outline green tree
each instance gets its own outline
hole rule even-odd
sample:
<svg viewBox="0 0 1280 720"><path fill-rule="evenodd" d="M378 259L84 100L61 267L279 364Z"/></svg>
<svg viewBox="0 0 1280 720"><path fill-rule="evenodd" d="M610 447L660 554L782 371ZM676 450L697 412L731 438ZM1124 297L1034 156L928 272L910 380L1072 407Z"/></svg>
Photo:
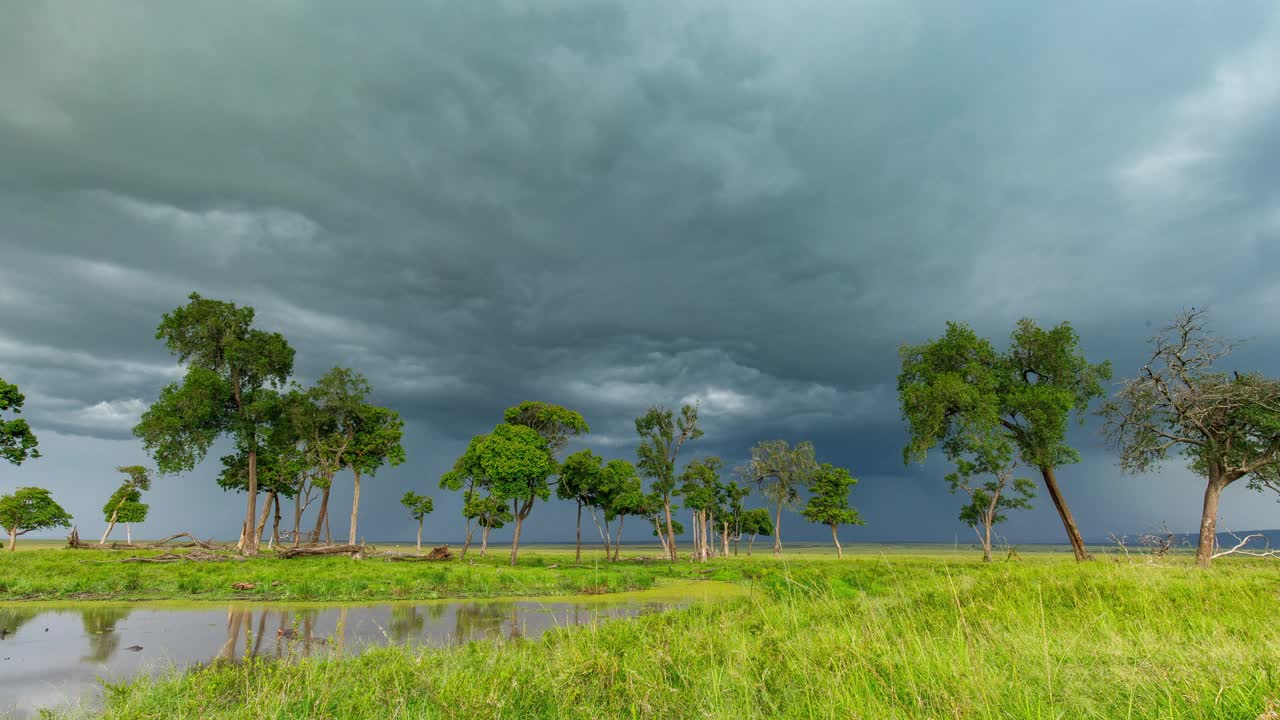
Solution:
<svg viewBox="0 0 1280 720"><path fill-rule="evenodd" d="M258 491L266 493L266 501L254 524L244 532L252 535L255 544L260 542L269 515L274 515L270 546L275 547L280 543L279 530L281 516L280 497L293 498L302 490L300 478L308 472L307 460L287 411L289 399L275 395L275 406L268 412L264 411L260 428L260 442L254 455ZM242 444L235 453L221 458L223 469L216 480L225 491L247 492L249 485L249 449ZM263 406L272 393L263 393ZM298 517L295 512L295 543Z"/></svg>
<svg viewBox="0 0 1280 720"><path fill-rule="evenodd" d="M945 477L952 493L964 492L970 501L961 509L959 519L974 529L983 548L984 561L989 562L992 556L992 531L994 526L1006 520L1005 511L1031 508L1030 500L1035 497L1034 485L1029 479L1013 477L1017 466L1012 444L1004 433L987 428L979 432L958 432L946 442L945 452L956 466L956 470ZM989 478L983 482L978 478Z"/></svg>
<svg viewBox="0 0 1280 720"><path fill-rule="evenodd" d="M463 511L466 516L473 518L482 531L481 545L479 553L482 558L486 555L489 538L492 530L501 529L514 518L511 511L504 502L492 494L483 497L474 492L465 498Z"/></svg>
<svg viewBox="0 0 1280 720"><path fill-rule="evenodd" d="M479 450L488 439L489 435L477 435L471 440L463 454L456 459L452 468L442 476L439 485L443 489L456 492L462 490L465 539L459 558L464 559L472 541L477 521L485 514L488 508L485 499L486 494L491 495L491 486L479 461ZM487 541L487 530L484 534Z"/></svg>
<svg viewBox="0 0 1280 720"><path fill-rule="evenodd" d="M416 545L417 551L421 553L423 521L426 515L434 511L433 501L431 497L408 491L402 497L400 502L417 522L417 540Z"/></svg>
<svg viewBox="0 0 1280 720"><path fill-rule="evenodd" d="M740 521L741 532L750 535L747 556L751 555L752 549L757 536L774 534L774 523L767 508L754 508L743 512Z"/></svg>
<svg viewBox="0 0 1280 720"><path fill-rule="evenodd" d="M537 500L548 500L551 494L549 479L556 471L557 467L548 450L548 441L532 428L524 425L499 424L490 434L474 438L468 452L475 467L466 471L467 476L483 478L492 490L492 494L501 501L512 503L512 514L515 522L510 563L516 565L522 527Z"/></svg>
<svg viewBox="0 0 1280 720"><path fill-rule="evenodd" d="M739 475L759 488L762 494L776 509L776 519L772 522L774 537L773 555L777 556L781 554L780 524L783 508L798 508L801 491L808 487L819 471L813 444L805 440L792 447L785 440L763 441L752 447L750 461L739 470Z"/></svg>
<svg viewBox="0 0 1280 720"><path fill-rule="evenodd" d="M851 506L849 499L850 490L859 482L846 468L837 467L823 462L809 487L811 495L801 515L811 522L829 526L839 558L843 556L842 547L838 539L837 528L842 525L861 525L865 524L857 510Z"/></svg>
<svg viewBox="0 0 1280 720"><path fill-rule="evenodd" d="M358 413L356 431L344 457L353 474L353 496L349 537L349 544L355 544L357 536L357 522L361 487L360 483L362 474L372 477L384 465L399 466L406 458L402 443L404 422L398 413L390 409L371 405L364 405Z"/></svg>
<svg viewBox="0 0 1280 720"><path fill-rule="evenodd" d="M26 460L40 457L37 439L25 419L18 418L7 420L0 418L0 457L15 465L19 465ZM17 414L21 412L25 398L16 385L7 383L0 377L0 411L7 411Z"/></svg>
<svg viewBox="0 0 1280 720"><path fill-rule="evenodd" d="M142 492L150 490L152 480L148 469L142 465L116 467L117 471L127 476L103 507L104 519L109 523L99 544L104 545L110 533L118 522L132 523L145 521L149 507L141 502ZM131 545L131 527L128 541Z"/></svg>
<svg viewBox="0 0 1280 720"><path fill-rule="evenodd" d="M347 455L361 422L361 417L367 405L366 398L372 390L365 376L346 368L334 367L307 390L291 392L286 404L291 423L299 439L307 464L312 470L310 482L321 489L320 504L311 538L312 542L319 542L322 531L330 543L328 505L334 477L349 464ZM295 529L295 544L298 536Z"/></svg>
<svg viewBox="0 0 1280 720"><path fill-rule="evenodd" d="M1076 522L1056 481L1056 467L1079 461L1079 453L1065 441L1072 414L1082 423L1092 400L1105 394L1102 383L1111 377L1110 363L1088 363L1079 347L1079 337L1068 322L1044 330L1026 317L1017 323L1008 349L1003 354L963 323L948 323L944 337L919 345L901 348L902 369L897 382L901 406L911 437L904 451L904 462L923 461L929 449L972 427L999 427L1016 447L1023 462L1039 469L1078 560L1090 559Z"/></svg>
<svg viewBox="0 0 1280 720"><path fill-rule="evenodd" d="M750 485L742 485L735 481L731 481L723 487L724 495L723 503L726 510L724 530L725 538L725 553L728 554L728 538L733 536L734 544L733 554L737 556L742 532L741 525L741 520L744 509L744 501L750 494Z"/></svg>
<svg viewBox="0 0 1280 720"><path fill-rule="evenodd" d="M567 457L560 468L559 479L556 490L557 497L564 500L573 500L577 504L575 562L581 562L581 520L583 507L595 505L599 494L603 460L589 449L584 449Z"/></svg>
<svg viewBox="0 0 1280 720"><path fill-rule="evenodd" d="M651 514L651 497L644 492L643 483L634 465L624 460L616 459L609 461L603 469L604 484L610 491L605 498L604 513L606 530L609 523L616 519L618 523L614 541L612 555L615 562L619 559L621 537L625 518L629 516L647 516Z"/></svg>
<svg viewBox="0 0 1280 720"><path fill-rule="evenodd" d="M557 405L540 401L526 401L504 411L504 423L512 425L523 425L531 428L547 441L547 451L557 462L561 453L571 438L591 432L580 413Z"/></svg>
<svg viewBox="0 0 1280 720"><path fill-rule="evenodd" d="M9 534L9 551L15 550L17 537L33 531L57 527L69 527L72 517L53 499L49 490L39 487L20 487L12 494L0 496L0 524Z"/></svg>
<svg viewBox="0 0 1280 720"><path fill-rule="evenodd" d="M676 463L679 451L685 442L702 437L703 431L698 425L698 410L696 406L683 405L678 419L670 409L654 406L634 421L640 441L637 451L638 460L637 467L641 474L651 479L650 489L661 501L664 518L660 526L668 533L663 545L672 563L677 557L671 499L676 487Z"/></svg>
<svg viewBox="0 0 1280 720"><path fill-rule="evenodd" d="M682 497L684 506L692 512L692 527L694 547L694 560L705 561L712 555L709 539L710 529L714 528L715 520L714 516L719 507L720 491L720 469L723 461L718 457L710 457L694 459L687 464L681 476L681 485L674 493Z"/></svg>
<svg viewBox="0 0 1280 720"><path fill-rule="evenodd" d="M1154 350L1135 378L1124 381L1114 398L1104 405L1101 412L1106 418L1105 434L1120 452L1120 466L1127 472L1144 472L1157 468L1175 448L1186 457L1192 470L1206 478L1196 562L1202 568L1221 554L1216 552L1216 523L1221 491L1243 477L1261 481L1280 472L1280 381L1254 373L1224 373L1216 365L1239 344L1214 337L1208 330L1203 309L1182 312L1175 321L1150 340Z"/></svg>
<svg viewBox="0 0 1280 720"><path fill-rule="evenodd" d="M270 413L278 408L278 397L269 388L284 385L292 371L294 351L280 334L254 329L254 309L190 294L188 304L164 315L156 335L187 369L183 382L163 387L159 398L144 414L134 431L154 458L160 473L169 474L192 470L203 459L217 436L230 433L247 454L247 501L241 550L247 554L256 554L259 543L250 531L254 524L258 491L256 456L263 427Z"/></svg>

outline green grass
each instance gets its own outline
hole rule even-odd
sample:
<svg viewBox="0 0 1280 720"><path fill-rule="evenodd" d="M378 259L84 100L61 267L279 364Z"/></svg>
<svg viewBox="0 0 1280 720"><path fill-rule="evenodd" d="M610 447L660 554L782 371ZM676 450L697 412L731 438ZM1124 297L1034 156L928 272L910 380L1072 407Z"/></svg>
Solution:
<svg viewBox="0 0 1280 720"><path fill-rule="evenodd" d="M749 596L636 619L555 631L539 641L503 645L484 641L456 649L382 648L357 657L312 659L297 663L251 661L136 681L109 691L107 718L359 718L602 718L964 718L969 719L1076 718L1258 718L1280 697L1280 567L1262 562L1220 563L1209 572L1197 571L1181 558L1160 564L1106 560L1080 565L1049 555L1028 556L1021 562L983 564L966 558L875 553L839 560L813 555L716 561L704 566L682 563L667 572L736 580L752 588ZM566 573L529 566L520 577L532 584L537 573L562 578ZM633 568L661 578L659 567Z"/></svg>

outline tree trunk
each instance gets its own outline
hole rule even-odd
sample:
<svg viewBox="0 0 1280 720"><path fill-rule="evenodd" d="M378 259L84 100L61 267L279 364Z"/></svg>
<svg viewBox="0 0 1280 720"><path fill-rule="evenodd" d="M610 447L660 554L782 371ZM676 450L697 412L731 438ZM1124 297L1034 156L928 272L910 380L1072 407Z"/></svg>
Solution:
<svg viewBox="0 0 1280 720"><path fill-rule="evenodd" d="M730 555L729 544L729 525L728 521L722 521L722 553L726 558Z"/></svg>
<svg viewBox="0 0 1280 720"><path fill-rule="evenodd" d="M422 542L422 538L423 518L419 517L418 521L417 536L416 548L417 552L421 553Z"/></svg>
<svg viewBox="0 0 1280 720"><path fill-rule="evenodd" d="M510 566L516 566L517 562L517 557L520 537L522 529L523 517L517 515L516 520L516 524L514 529L510 561Z"/></svg>
<svg viewBox="0 0 1280 720"><path fill-rule="evenodd" d="M619 560L620 542L625 515L619 515L618 523L618 527L614 544L613 555L613 561L616 562Z"/></svg>
<svg viewBox="0 0 1280 720"><path fill-rule="evenodd" d="M258 491L257 474L257 457L256 448L250 448L248 455L248 476L246 520L246 528L253 528L257 517L257 495ZM255 555L258 551L258 539L254 535L246 538L241 550L245 555Z"/></svg>
<svg viewBox="0 0 1280 720"><path fill-rule="evenodd" d="M257 520L254 530L252 541L255 548L259 546L261 537L265 528L267 519L271 509L271 504L268 498L268 502L264 503L263 511L261 515Z"/></svg>
<svg viewBox="0 0 1280 720"><path fill-rule="evenodd" d="M111 532L117 523L118 511L118 506L117 509L112 512L108 527L101 538L99 545L104 545Z"/></svg>
<svg viewBox="0 0 1280 720"><path fill-rule="evenodd" d="M747 556L750 557L752 553L752 548L755 540L757 536L753 534L750 539L749 542Z"/></svg>
<svg viewBox="0 0 1280 720"><path fill-rule="evenodd" d="M582 503L580 498L577 502L576 544L575 557L575 563L581 563L581 521Z"/></svg>
<svg viewBox="0 0 1280 720"><path fill-rule="evenodd" d="M782 546L780 538L780 521L783 508L782 504L780 502L777 509L774 531L774 543L773 552L774 556L781 556Z"/></svg>
<svg viewBox="0 0 1280 720"><path fill-rule="evenodd" d="M1202 515L1196 557L1196 564L1201 568L1209 568L1216 543L1216 520L1218 512L1221 491L1228 484L1221 481L1221 477L1211 477L1207 483L1204 495Z"/></svg>
<svg viewBox="0 0 1280 720"><path fill-rule="evenodd" d="M273 530L271 544L273 548L278 547L280 543L279 527L282 516L278 492L272 491L269 496L271 500L274 509L273 524Z"/></svg>
<svg viewBox="0 0 1280 720"><path fill-rule="evenodd" d="M833 541L837 550L837 554L838 558L843 558L842 547L838 539L837 530L837 525L831 525L831 529L832 533Z"/></svg>
<svg viewBox="0 0 1280 720"><path fill-rule="evenodd" d="M127 544L132 545L131 532L131 523L126 523Z"/></svg>
<svg viewBox="0 0 1280 720"><path fill-rule="evenodd" d="M353 501L351 515L349 537L349 545L356 545L357 529L357 522L360 492L360 475L359 470L353 467Z"/></svg>
<svg viewBox="0 0 1280 720"><path fill-rule="evenodd" d="M464 559L472 541L475 527L473 519L467 518L464 525L465 535L464 544L460 553L460 560Z"/></svg>
<svg viewBox="0 0 1280 720"><path fill-rule="evenodd" d="M293 547L298 548L300 540L299 536L302 511L302 498L301 487L295 495L295 507L293 529Z"/></svg>
<svg viewBox="0 0 1280 720"><path fill-rule="evenodd" d="M330 518L326 512L325 521L325 525L324 529L325 535L325 540L326 544L332 544L332 537L330 527Z"/></svg>
<svg viewBox="0 0 1280 720"><path fill-rule="evenodd" d="M983 559L984 562L992 562L992 543L991 539L992 523L989 521L985 523L984 533L982 537L983 551L984 552Z"/></svg>
<svg viewBox="0 0 1280 720"><path fill-rule="evenodd" d="M1040 470L1048 492L1059 514L1077 561L1091 560L1092 556L1087 551L1082 537L1070 510L1057 484L1054 468L1049 466L1042 466Z"/></svg>
<svg viewBox="0 0 1280 720"><path fill-rule="evenodd" d="M671 512L671 505L669 497L664 497L664 505L666 524L665 532L667 537L666 548L671 562L675 562L678 558L675 543Z"/></svg>
<svg viewBox="0 0 1280 720"><path fill-rule="evenodd" d="M489 534L491 530L491 526L485 525L482 530L482 539L481 546L479 550L479 556L483 558L486 554Z"/></svg>
<svg viewBox="0 0 1280 720"><path fill-rule="evenodd" d="M312 540L313 543L318 543L322 532L326 525L327 515L327 506L330 495L332 482L332 477L329 482L323 489L321 500L321 504L319 508Z"/></svg>

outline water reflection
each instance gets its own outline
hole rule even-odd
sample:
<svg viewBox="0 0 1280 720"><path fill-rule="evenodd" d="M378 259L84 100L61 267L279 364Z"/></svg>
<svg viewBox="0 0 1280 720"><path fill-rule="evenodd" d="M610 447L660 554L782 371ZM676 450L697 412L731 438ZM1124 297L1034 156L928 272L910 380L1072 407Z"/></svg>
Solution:
<svg viewBox="0 0 1280 720"><path fill-rule="evenodd" d="M97 701L101 689L99 678L116 683L130 677L211 662L241 662L250 657L288 659L324 653L354 653L371 646L390 644L446 646L487 639L506 641L540 636L549 629L635 615L684 603L667 600L649 601L633 599L614 602L473 601L326 607L322 606L241 605L161 606L109 604L88 604L77 607L8 606L0 612L0 718L9 713L18 718L34 716L37 708Z"/></svg>

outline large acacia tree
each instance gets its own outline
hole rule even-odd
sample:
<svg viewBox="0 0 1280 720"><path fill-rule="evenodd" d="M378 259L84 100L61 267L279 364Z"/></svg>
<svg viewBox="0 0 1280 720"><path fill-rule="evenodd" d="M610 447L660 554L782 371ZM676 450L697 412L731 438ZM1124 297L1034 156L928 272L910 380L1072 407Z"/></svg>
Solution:
<svg viewBox="0 0 1280 720"><path fill-rule="evenodd" d="M318 542L322 532L328 537L328 504L335 475L349 464L347 455L356 436L371 388L365 376L346 368L334 367L307 389L290 393L286 404L289 417L311 472L310 482L321 489L320 503L312 536L312 542Z"/></svg>
<svg viewBox="0 0 1280 720"><path fill-rule="evenodd" d="M1090 559L1081 534L1057 482L1056 467L1079 461L1079 453L1065 441L1072 415L1082 423L1092 400L1104 394L1102 383L1111 377L1110 364L1088 362L1079 348L1079 337L1068 322L1045 330L1026 317L1018 322L1008 347L1003 353L963 323L949 323L942 338L900 349L902 368L897 382L901 406L911 436L904 450L904 462L923 461L929 450L973 426L996 427L1013 443L1024 463L1039 469L1048 493L1057 510L1077 560Z"/></svg>
<svg viewBox="0 0 1280 720"><path fill-rule="evenodd" d="M773 523L774 546L772 551L775 556L781 555L780 521L783 508L798 508L801 491L808 487L817 476L820 469L812 443L803 440L793 447L783 440L761 441L751 449L751 458L746 465L738 469L738 474L758 487L764 497L774 505L776 513Z"/></svg>
<svg viewBox="0 0 1280 720"><path fill-rule="evenodd" d="M637 467L642 474L650 479L650 490L660 501L663 518L657 525L658 529L665 533L664 548L673 562L678 558L675 540L677 523L672 520L672 495L676 487L676 461L680 450L685 442L702 437L703 431L698 425L698 410L696 406L683 405L678 418L670 409L654 406L635 420L636 431L640 437L640 443L637 449L638 460Z"/></svg>
<svg viewBox="0 0 1280 720"><path fill-rule="evenodd" d="M38 442L36 437L25 419L17 418L6 420L0 417L0 457L15 465L19 465L26 460L39 457ZM21 412L25 399L16 385L6 382L0 377L0 410L17 414Z"/></svg>
<svg viewBox="0 0 1280 720"><path fill-rule="evenodd" d="M192 470L204 458L213 442L221 435L230 434L247 455L247 502L242 534L241 552L256 554L259 542L249 530L254 526L258 491L257 452L272 414L279 410L279 397L271 388L283 386L292 372L294 352L282 335L253 328L255 313L252 307L239 307L230 302L206 299L193 292L187 304L165 314L155 334L187 369L183 381L163 387L159 398L143 415L134 432L154 458L160 474L170 474Z"/></svg>
<svg viewBox="0 0 1280 720"><path fill-rule="evenodd" d="M510 561L511 566L516 564L523 523L529 515L536 501L549 499L551 492L550 478L558 469L550 453L547 440L532 428L524 425L500 424L480 442L476 450L476 459L484 475L491 484L494 496L503 501L512 503L512 513L515 523Z"/></svg>
<svg viewBox="0 0 1280 720"><path fill-rule="evenodd" d="M1225 373L1216 367L1236 344L1214 337L1206 327L1204 310L1182 311L1175 321L1151 339L1152 354L1135 377L1124 381L1116 395L1101 410L1106 419L1105 434L1120 452L1120 466L1128 472L1144 472L1158 467L1175 449L1187 459L1191 468L1206 478L1196 559L1199 566L1207 567L1215 555L1217 518L1221 491L1242 478L1266 479L1280 470L1280 381L1257 374Z"/></svg>
<svg viewBox="0 0 1280 720"><path fill-rule="evenodd" d="M29 532L58 527L68 527L73 518L53 499L49 490L38 487L18 487L13 494L0 496L0 525L9 535L8 551L15 551L17 537Z"/></svg>

